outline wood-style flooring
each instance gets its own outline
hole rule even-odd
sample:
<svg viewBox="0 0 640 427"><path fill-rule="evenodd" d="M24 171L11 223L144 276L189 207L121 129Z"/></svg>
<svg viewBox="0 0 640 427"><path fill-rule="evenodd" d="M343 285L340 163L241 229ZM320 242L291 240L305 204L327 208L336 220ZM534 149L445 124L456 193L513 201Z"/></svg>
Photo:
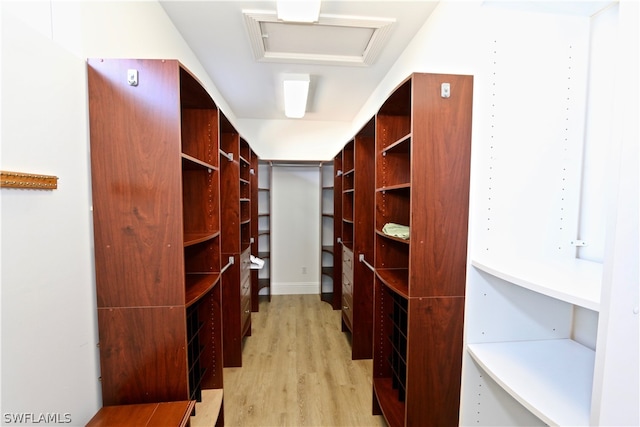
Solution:
<svg viewBox="0 0 640 427"><path fill-rule="evenodd" d="M351 349L348 333L341 332L340 311L334 310L317 295L274 295L271 302L261 301L259 313L252 313L252 335L244 340L242 368L224 368L224 419L227 426L386 426L383 416L372 416L372 360L351 360ZM194 418L192 426L198 425Z"/></svg>

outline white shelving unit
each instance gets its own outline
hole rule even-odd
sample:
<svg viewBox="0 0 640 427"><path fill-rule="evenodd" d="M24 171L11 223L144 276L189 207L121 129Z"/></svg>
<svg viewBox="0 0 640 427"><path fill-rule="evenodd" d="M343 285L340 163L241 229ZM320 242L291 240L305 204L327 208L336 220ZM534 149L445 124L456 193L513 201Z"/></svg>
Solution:
<svg viewBox="0 0 640 427"><path fill-rule="evenodd" d="M481 17L494 32L485 40L487 64L475 77L479 92L474 107L474 152L469 261L466 294L461 425L491 426L548 425L568 426L638 425L638 310L638 188L627 185L625 179L637 177L638 163L623 153L636 144L628 133L617 142L592 136L589 130L601 125L600 134L617 135L612 126L629 124L610 110L603 112L599 105L613 100L597 98L607 92L597 85L609 85L612 58L602 59L602 50L615 51L610 35L627 25L620 11L638 9L626 1L601 13L583 16L519 11L495 11ZM597 161L608 174L600 179L604 184L595 197L588 183L596 181L588 168ZM585 160L590 144L596 144L606 154ZM593 208L606 211L601 224L583 225L595 217ZM581 239L594 244L586 251L573 244ZM591 262L578 256L597 253L600 247L601 255ZM603 200L598 204L585 204L585 200ZM635 214L635 224L623 219ZM589 242L595 236L604 240Z"/></svg>
<svg viewBox="0 0 640 427"><path fill-rule="evenodd" d="M547 425L589 425L591 393L593 386L595 351L569 338L557 338L570 335L573 310L573 306L579 306L595 312L599 311L602 279L602 264L575 259L568 262L553 260L538 261L502 256L494 259L472 260L471 265L483 274L488 286L503 287L496 292L505 298L500 309L505 327L501 333L512 337L513 341L474 343L467 346L468 352L476 363L511 396ZM547 314L547 322L529 318L529 312L517 308L528 304ZM514 285L531 292L508 288ZM523 338L521 329L532 335ZM501 305L494 302L490 305L495 308ZM481 297L487 297L485 288Z"/></svg>

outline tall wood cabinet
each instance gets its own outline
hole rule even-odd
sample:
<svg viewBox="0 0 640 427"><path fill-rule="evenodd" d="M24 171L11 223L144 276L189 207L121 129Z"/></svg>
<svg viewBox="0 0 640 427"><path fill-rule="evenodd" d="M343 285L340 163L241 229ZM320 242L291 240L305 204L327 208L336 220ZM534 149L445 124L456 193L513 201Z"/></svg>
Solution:
<svg viewBox="0 0 640 427"><path fill-rule="evenodd" d="M473 78L467 75L413 74L396 88L383 104L376 116L375 239L375 254L373 388L373 413L384 415L390 426L431 426L458 425L463 337L467 243Z"/></svg>
<svg viewBox="0 0 640 427"><path fill-rule="evenodd" d="M179 62L171 60L141 60L89 59L88 71L93 209L100 362L103 405L114 405L200 399L202 389L223 389L222 346L220 226L218 142L218 109L203 87Z"/></svg>
<svg viewBox="0 0 640 427"><path fill-rule="evenodd" d="M341 283L342 291L342 331L351 331L352 359L366 359L372 357L373 314L373 272L370 267L373 262L374 219L375 133L375 120L371 119L342 150L341 201L342 271Z"/></svg>
<svg viewBox="0 0 640 427"><path fill-rule="evenodd" d="M259 231L259 169L259 160L257 155L251 149L250 156L250 188L251 210L250 243L251 249L250 254L258 257ZM251 311L255 313L259 311L259 272L252 262L250 265L251 295Z"/></svg>
<svg viewBox="0 0 640 427"><path fill-rule="evenodd" d="M221 174L220 195L222 217L221 246L222 259L233 263L222 276L223 298L223 318L224 324L223 335L224 367L242 367L242 356L243 338L251 334L251 284L250 271L251 231L251 148L221 112L220 117L220 170Z"/></svg>

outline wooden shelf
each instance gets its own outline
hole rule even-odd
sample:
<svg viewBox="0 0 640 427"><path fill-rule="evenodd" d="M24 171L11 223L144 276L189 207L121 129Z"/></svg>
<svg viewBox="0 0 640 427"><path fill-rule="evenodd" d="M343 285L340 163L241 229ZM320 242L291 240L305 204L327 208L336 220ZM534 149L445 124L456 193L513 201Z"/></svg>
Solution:
<svg viewBox="0 0 640 427"><path fill-rule="evenodd" d="M184 247L193 245L207 241L219 236L220 235L219 231L214 233L184 233Z"/></svg>
<svg viewBox="0 0 640 427"><path fill-rule="evenodd" d="M383 157L391 152L397 152L408 153L410 150L411 133L399 137L399 139L386 146L382 146L380 152Z"/></svg>
<svg viewBox="0 0 640 427"><path fill-rule="evenodd" d="M505 390L546 424L564 426L590 425L591 394L593 379L595 352L569 339L555 340L525 341L496 343L468 344L468 351L476 362Z"/></svg>
<svg viewBox="0 0 640 427"><path fill-rule="evenodd" d="M404 298L408 298L408 279L409 269L387 269L377 268L375 271L377 276L383 283L397 294L400 295Z"/></svg>
<svg viewBox="0 0 640 427"><path fill-rule="evenodd" d="M405 404L397 399L397 389L393 388L392 382L391 378L380 377L382 378L373 378L373 387L374 393L382 410L384 416L389 426L401 426L405 425Z"/></svg>
<svg viewBox="0 0 640 427"><path fill-rule="evenodd" d="M408 245L410 244L410 239L405 239L398 237L389 235L380 230L376 230L376 234L384 238L400 243Z"/></svg>
<svg viewBox="0 0 640 427"><path fill-rule="evenodd" d="M333 278L334 272L334 267L332 266L323 266L321 269L322 274Z"/></svg>
<svg viewBox="0 0 640 427"><path fill-rule="evenodd" d="M209 163L183 153L181 156L183 161L182 164L184 169L190 170L191 169L201 169L218 170L217 167Z"/></svg>
<svg viewBox="0 0 640 427"><path fill-rule="evenodd" d="M215 286L219 283L220 273L190 273L186 275L186 286L185 305L188 307L195 303Z"/></svg>
<svg viewBox="0 0 640 427"><path fill-rule="evenodd" d="M411 186L411 184L407 182L403 182L403 183L392 185L384 186L376 189L377 192L382 192L398 190L410 190Z"/></svg>

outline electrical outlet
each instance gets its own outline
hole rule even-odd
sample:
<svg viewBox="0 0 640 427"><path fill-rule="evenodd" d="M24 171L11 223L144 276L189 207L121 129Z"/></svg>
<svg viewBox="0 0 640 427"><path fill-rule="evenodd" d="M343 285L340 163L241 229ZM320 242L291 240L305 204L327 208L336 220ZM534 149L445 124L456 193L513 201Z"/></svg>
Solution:
<svg viewBox="0 0 640 427"><path fill-rule="evenodd" d="M306 267L302 267L302 274L306 274L305 275L307 274L307 269Z"/></svg>

